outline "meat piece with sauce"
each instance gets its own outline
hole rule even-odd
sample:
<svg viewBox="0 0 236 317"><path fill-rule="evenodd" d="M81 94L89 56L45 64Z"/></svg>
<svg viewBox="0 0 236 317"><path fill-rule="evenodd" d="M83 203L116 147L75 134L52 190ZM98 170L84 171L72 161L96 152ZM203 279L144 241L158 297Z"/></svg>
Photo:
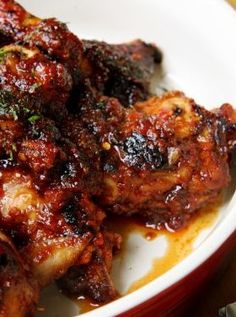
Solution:
<svg viewBox="0 0 236 317"><path fill-rule="evenodd" d="M30 14L21 6L12 0L0 0L0 32L2 36L2 46L7 43L17 43L32 49L38 48L44 54L64 65L72 77L74 85L80 87L81 82L88 78L90 79L94 88L102 95L114 96L121 100L124 104L129 105L139 100L143 100L150 94L149 89L150 80L154 73L155 65L160 63L162 59L162 55L159 49L155 45L147 44L140 40L134 41L130 43L118 45L112 45L104 42L81 40L68 30L67 26L55 19L41 19Z"/></svg>
<svg viewBox="0 0 236 317"><path fill-rule="evenodd" d="M152 97L146 101L137 103L129 109L125 109L115 98L102 98L92 106L82 103L78 110L82 120L90 129L100 147L100 168L102 183L102 193L96 196L96 200L105 210L129 216L138 214L149 224L157 228L165 226L174 230L180 228L196 210L214 200L221 190L227 186L230 180L229 165L229 154L232 142L234 138L232 131L234 127L232 119L235 115L231 106L226 105L216 112L211 112L196 104L194 100L186 97L182 92L172 92L159 97Z"/></svg>
<svg viewBox="0 0 236 317"><path fill-rule="evenodd" d="M20 256L29 269L33 280L38 290L47 285L54 280L60 278L72 266L79 266L85 254L90 254L91 246L97 241L105 215L103 211L92 202L86 184L89 160L85 160L85 153L81 153L77 146L61 134L54 121L41 115L34 116L31 112L21 111L25 104L19 103L18 107L14 108L14 112L8 110L15 105L13 104L3 109L0 119L0 174L1 186L0 215L0 229L13 241ZM104 282L112 291L109 298L113 299L116 293L110 278L107 266L100 263L96 266L103 269L104 277ZM102 257L104 262L108 256L104 253Z"/></svg>
<svg viewBox="0 0 236 317"><path fill-rule="evenodd" d="M138 215L151 226L176 230L185 224L192 214L201 207L212 201L229 182L229 155L235 144L235 112L229 104L213 112L207 111L180 92L172 92L159 97L151 96L149 84L156 64L161 63L162 55L155 45L147 44L139 40L127 44L113 45L102 42L81 40L68 30L66 25L54 19L40 19L30 14L13 0L0 0L0 182L1 195L0 204L0 231L10 239L2 254L7 254L14 260L15 276L6 263L6 276L0 275L3 285L10 277L15 288L1 286L1 308L19 311L19 317L30 311L37 298L40 289L57 278L65 291L76 296L85 295L99 302L106 302L116 298L117 294L110 277L113 250L119 249L121 240L120 236L106 230L103 222L106 211L127 216ZM10 309L8 293L15 299L20 286L23 290L24 304L20 309L18 300ZM21 258L26 266L22 266Z"/></svg>
<svg viewBox="0 0 236 317"><path fill-rule="evenodd" d="M125 106L131 105L138 101L146 99L150 94L150 81L154 73L156 65L160 63L162 59L162 55L159 49L154 45L146 43L140 40L136 40L130 43L115 45L108 44L104 42L94 41L87 41L83 40L84 53L83 64L87 66L85 71L86 77L90 79L91 84L103 95L117 98Z"/></svg>
<svg viewBox="0 0 236 317"><path fill-rule="evenodd" d="M15 109L17 105L20 109L19 103L24 104L20 111L33 111L36 113L43 113L58 120L67 114L66 103L70 96L73 82L70 74L63 64L53 61L43 54L36 48L31 49L26 47L14 44L13 44L0 48L0 75L1 79L0 84L0 93L2 104L6 104L6 109L8 104L15 104Z"/></svg>
<svg viewBox="0 0 236 317"><path fill-rule="evenodd" d="M114 251L119 250L121 241L121 237L119 235L112 232L104 231L97 234L90 246L86 248L77 265L72 266L64 276L58 282L60 288L66 293L73 296L85 296L91 300L100 303L106 303L118 297L118 293L113 284L110 274L112 266L112 260Z"/></svg>

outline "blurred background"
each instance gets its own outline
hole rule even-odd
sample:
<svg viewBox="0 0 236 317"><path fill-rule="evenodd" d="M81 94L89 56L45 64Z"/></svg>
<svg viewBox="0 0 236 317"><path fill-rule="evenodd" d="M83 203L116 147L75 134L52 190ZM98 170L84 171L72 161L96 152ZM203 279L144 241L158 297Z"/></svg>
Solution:
<svg viewBox="0 0 236 317"><path fill-rule="evenodd" d="M229 3L236 8L236 0L228 0Z"/></svg>

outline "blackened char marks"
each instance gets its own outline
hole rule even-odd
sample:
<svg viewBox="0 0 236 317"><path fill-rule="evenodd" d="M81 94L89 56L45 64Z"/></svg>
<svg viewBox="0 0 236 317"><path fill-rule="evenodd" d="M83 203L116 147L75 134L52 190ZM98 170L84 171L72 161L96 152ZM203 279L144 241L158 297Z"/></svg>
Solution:
<svg viewBox="0 0 236 317"><path fill-rule="evenodd" d="M131 136L130 136L124 140L124 145L121 147L123 151L122 156L123 161L129 166L135 167L139 169L146 169L155 170L160 168L166 163L166 159L163 154L161 154L157 146L156 146L150 141L142 135L134 131Z"/></svg>

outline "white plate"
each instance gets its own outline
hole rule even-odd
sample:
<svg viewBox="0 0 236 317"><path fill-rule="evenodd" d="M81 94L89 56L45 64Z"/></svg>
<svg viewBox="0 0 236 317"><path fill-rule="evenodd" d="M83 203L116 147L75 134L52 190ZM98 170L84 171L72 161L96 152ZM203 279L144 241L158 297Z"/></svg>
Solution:
<svg viewBox="0 0 236 317"><path fill-rule="evenodd" d="M36 15L47 17L53 16L67 23L70 29L82 38L104 40L115 43L128 41L137 38L156 43L164 51L164 84L170 87L183 90L187 95L193 97L200 104L209 109L219 106L226 101L236 106L236 41L235 37L236 27L236 13L222 0L115 0L23 0L19 2ZM127 310L157 294L181 279L198 266L217 250L236 228L236 198L232 196L226 205L222 207L220 216L203 240L189 256L166 273L140 289L114 302L83 315L87 317L111 317ZM166 244L165 239L158 239L151 242L147 242L139 236L133 236L130 243L133 247L125 265L119 267L120 271L116 271L116 282L120 291L124 292L133 281L144 274L146 269L151 265L152 259L165 252ZM38 316L45 317L71 317L79 313L78 306L49 288L44 295L44 303L47 302L47 309L45 313L39 313Z"/></svg>

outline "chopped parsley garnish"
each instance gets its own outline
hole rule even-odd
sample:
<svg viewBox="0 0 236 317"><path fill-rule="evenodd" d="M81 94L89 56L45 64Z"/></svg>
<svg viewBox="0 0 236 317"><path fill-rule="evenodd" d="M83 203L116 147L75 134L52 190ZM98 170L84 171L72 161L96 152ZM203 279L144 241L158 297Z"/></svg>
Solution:
<svg viewBox="0 0 236 317"><path fill-rule="evenodd" d="M9 156L8 160L13 161L14 157L13 155L13 151L12 150L9 152Z"/></svg>
<svg viewBox="0 0 236 317"><path fill-rule="evenodd" d="M15 143L12 144L12 149L13 151L17 151L17 148Z"/></svg>
<svg viewBox="0 0 236 317"><path fill-rule="evenodd" d="M4 62L6 56L8 52L9 51L7 51L3 48L1 48L0 51L0 63Z"/></svg>
<svg viewBox="0 0 236 317"><path fill-rule="evenodd" d="M28 121L31 123L33 123L40 119L40 116L38 115L33 115L27 119L29 120Z"/></svg>

